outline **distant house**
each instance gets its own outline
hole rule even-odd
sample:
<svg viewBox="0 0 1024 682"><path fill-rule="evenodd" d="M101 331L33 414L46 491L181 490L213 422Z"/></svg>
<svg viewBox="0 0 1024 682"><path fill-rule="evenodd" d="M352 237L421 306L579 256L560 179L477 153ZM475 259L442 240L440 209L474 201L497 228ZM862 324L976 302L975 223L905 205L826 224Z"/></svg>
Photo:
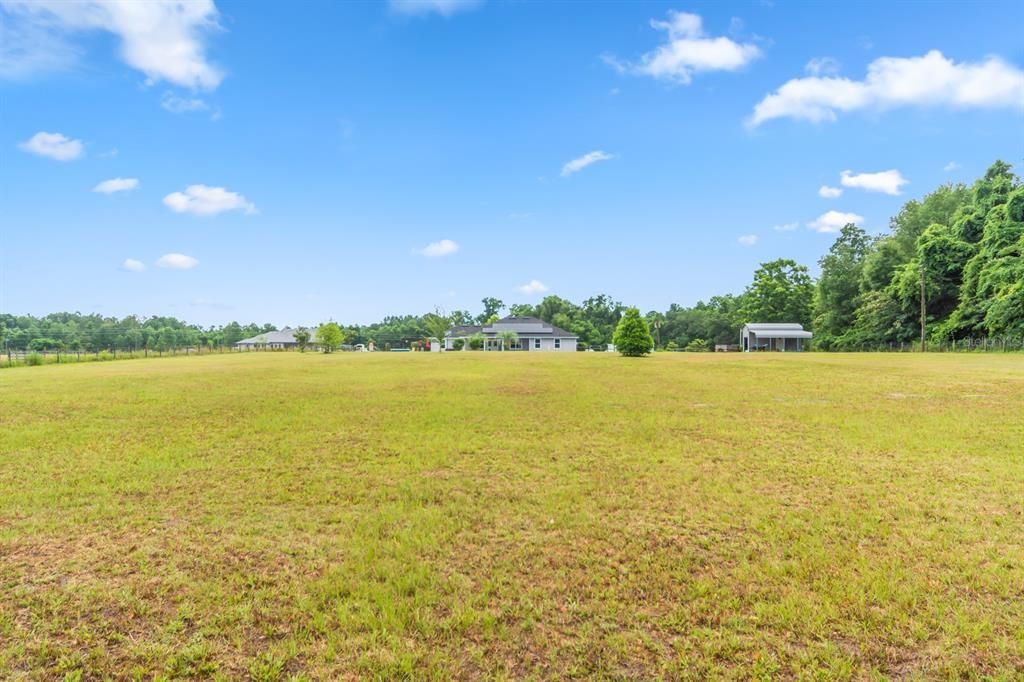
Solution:
<svg viewBox="0 0 1024 682"><path fill-rule="evenodd" d="M510 316L497 321L491 325L468 325L454 327L446 333L444 341L444 350L449 351L455 350L455 341L463 340L462 350L469 350L470 339L478 334L484 337L482 350L496 351L503 349L507 351L558 351L573 352L577 350L578 336L534 317L524 317ZM503 340L503 332L514 332L517 340L507 342Z"/></svg>
<svg viewBox="0 0 1024 682"><path fill-rule="evenodd" d="M740 346L744 352L757 351L804 351L804 342L812 339L812 333L803 329L802 325L797 323L748 323L741 329Z"/></svg>
<svg viewBox="0 0 1024 682"><path fill-rule="evenodd" d="M235 347L241 350L283 350L298 349L298 344L295 339L295 334L297 330L286 328L279 331L266 332L234 343ZM315 330L309 330L310 338L307 348L316 349L319 347L314 343L316 334Z"/></svg>

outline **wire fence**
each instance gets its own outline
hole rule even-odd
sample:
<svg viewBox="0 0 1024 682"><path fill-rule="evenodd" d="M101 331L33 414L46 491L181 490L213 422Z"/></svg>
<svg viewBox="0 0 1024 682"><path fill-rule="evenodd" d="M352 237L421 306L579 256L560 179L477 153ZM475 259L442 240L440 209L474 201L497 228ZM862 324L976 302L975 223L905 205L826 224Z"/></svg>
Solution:
<svg viewBox="0 0 1024 682"><path fill-rule="evenodd" d="M230 346L212 347L191 346L159 350L148 349L83 351L49 350L24 350L6 349L0 355L0 368L57 364L71 364L85 362L97 362L121 360L185 356L198 356L253 353L301 352L297 349L286 349L263 347L244 347ZM346 345L339 349L340 353L355 349ZM309 348L306 352L320 352Z"/></svg>
<svg viewBox="0 0 1024 682"><path fill-rule="evenodd" d="M216 355L248 353L289 353L302 352L295 348L279 348L244 346L190 346L160 350L149 349L84 351L7 349L0 352L0 368L93 362L164 357ZM1024 351L1024 336L1007 336L1003 337L979 337L927 343L926 351L932 353L996 353ZM922 350L919 342L887 343L839 352L865 352L918 353ZM427 350L421 343L393 347L388 343L382 346L377 344L376 350L385 352L393 349L408 350ZM338 351L343 352L359 350L354 346L345 344ZM833 352L813 349L808 352ZM306 352L320 352L310 347ZM400 343L407 344L408 340L403 337Z"/></svg>
<svg viewBox="0 0 1024 682"><path fill-rule="evenodd" d="M958 353L1015 352L1024 351L1024 336L1004 336L1002 337L980 337L926 342L926 352L941 353ZM844 349L853 352L921 352L921 345L919 341L891 342L887 344L869 345L858 348Z"/></svg>

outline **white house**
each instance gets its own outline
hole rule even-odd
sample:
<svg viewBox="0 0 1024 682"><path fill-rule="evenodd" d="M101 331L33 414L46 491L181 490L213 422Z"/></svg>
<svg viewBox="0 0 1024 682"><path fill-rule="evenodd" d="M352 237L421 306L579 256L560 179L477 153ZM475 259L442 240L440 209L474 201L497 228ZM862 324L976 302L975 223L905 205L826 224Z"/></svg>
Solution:
<svg viewBox="0 0 1024 682"><path fill-rule="evenodd" d="M803 329L802 325L798 323L747 323L741 330L740 347L744 352L757 351L804 351L804 341L812 339L812 333Z"/></svg>
<svg viewBox="0 0 1024 682"><path fill-rule="evenodd" d="M444 347L446 351L455 350L456 341L462 340L462 350L470 350L470 338L481 334L484 338L482 350L573 352L577 350L578 336L534 317L522 317L510 316L497 321L491 325L467 325L454 327L445 334ZM504 341L502 332L514 332L516 336L514 341Z"/></svg>

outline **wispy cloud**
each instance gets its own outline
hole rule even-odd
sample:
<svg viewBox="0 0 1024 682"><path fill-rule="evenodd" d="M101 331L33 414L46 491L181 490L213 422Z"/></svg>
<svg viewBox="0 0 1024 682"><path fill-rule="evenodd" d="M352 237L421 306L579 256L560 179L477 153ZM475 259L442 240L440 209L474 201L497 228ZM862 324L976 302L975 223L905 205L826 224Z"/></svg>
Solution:
<svg viewBox="0 0 1024 682"><path fill-rule="evenodd" d="M135 178L122 178L118 177L100 182L93 188L93 192L108 194L132 190L138 187L139 181Z"/></svg>
<svg viewBox="0 0 1024 682"><path fill-rule="evenodd" d="M561 177L567 177L599 161L614 159L614 155L606 153L599 150L595 150L570 161L563 165L561 172Z"/></svg>
<svg viewBox="0 0 1024 682"><path fill-rule="evenodd" d="M818 191L819 197L831 199L838 198L843 194L843 190L841 188L833 187L826 185L822 185Z"/></svg>
<svg viewBox="0 0 1024 682"><path fill-rule="evenodd" d="M84 146L80 140L69 138L60 133L38 132L28 140L19 144L19 148L26 152L60 161L70 161L80 158L84 152Z"/></svg>
<svg viewBox="0 0 1024 682"><path fill-rule="evenodd" d="M455 241L448 239L443 239L439 241L431 243L416 252L427 257L438 257L450 255L458 252L460 247Z"/></svg>
<svg viewBox="0 0 1024 682"><path fill-rule="evenodd" d="M805 72L813 76L832 75L838 73L840 66L839 62L835 59L831 57L815 57L808 62L805 66Z"/></svg>
<svg viewBox="0 0 1024 682"><path fill-rule="evenodd" d="M525 295L530 295L528 296L536 295L547 292L549 290L547 286L537 279L532 279L531 281L518 287L518 291Z"/></svg>
<svg viewBox="0 0 1024 682"><path fill-rule="evenodd" d="M185 270L192 269L198 266L199 262L196 258L186 255L178 253L169 253L162 256L156 261L156 265L160 268Z"/></svg>
<svg viewBox="0 0 1024 682"><path fill-rule="evenodd" d="M840 113L862 110L882 110L906 106L946 106L956 108L1024 108L1024 71L996 57L990 57L981 63L955 62L935 49L922 56L909 58L885 57L874 60L869 66L864 80L852 80L848 78L814 76L792 79L761 100L755 107L748 124L754 127L775 118L789 118L814 122L835 121Z"/></svg>
<svg viewBox="0 0 1024 682"><path fill-rule="evenodd" d="M44 34L50 47L74 54L75 50L70 45L70 35L77 32L104 31L120 38L120 57L129 66L145 74L148 83L166 81L186 88L211 90L217 87L223 78L222 71L210 64L206 57L206 39L209 34L218 30L218 12L212 0L193 0L189 2L174 0L147 0L143 2L112 2L104 0L81 0L77 2L54 0L4 0L4 6L14 26L4 32ZM23 52L19 58L28 62L39 61L37 52Z"/></svg>
<svg viewBox="0 0 1024 682"><path fill-rule="evenodd" d="M182 97L171 91L165 91L161 97L160 106L168 111L176 114L203 111L207 111L209 106L205 100L195 97Z"/></svg>
<svg viewBox="0 0 1024 682"><path fill-rule="evenodd" d="M681 84L689 84L696 73L715 71L736 71L762 55L761 49L752 43L740 43L724 36L714 37L708 35L703 31L702 19L699 15L670 10L666 21L652 19L650 23L653 29L666 32L667 42L640 57L639 61L634 63L608 54L602 55L602 59L619 73L628 73L662 79ZM731 26L736 27L735 18Z"/></svg>
<svg viewBox="0 0 1024 682"><path fill-rule="evenodd" d="M853 213L830 210L820 216L815 220L808 224L809 228L820 233L834 233L838 232L847 224L853 224L858 225L862 224L864 220L863 216Z"/></svg>
<svg viewBox="0 0 1024 682"><path fill-rule="evenodd" d="M943 168L944 171L949 172L957 170L960 168L960 164L954 161L950 161L950 162L946 164Z"/></svg>
<svg viewBox="0 0 1024 682"><path fill-rule="evenodd" d="M791 223L780 224L773 226L773 230L781 232L788 232L797 230L799 226L799 222L789 222Z"/></svg>
<svg viewBox="0 0 1024 682"><path fill-rule="evenodd" d="M243 196L235 192L231 192L222 187L211 187L200 184L188 186L184 192L174 192L164 197L163 202L170 209L179 213L189 213L199 216L212 216L226 211L239 210L249 214L257 213L256 207Z"/></svg>
<svg viewBox="0 0 1024 682"><path fill-rule="evenodd" d="M746 247L750 247L755 245L759 242L759 237L755 234L750 234L738 237L737 242L741 245Z"/></svg>
<svg viewBox="0 0 1024 682"><path fill-rule="evenodd" d="M131 258L126 258L122 264L122 269L133 272L143 272L146 268L145 264L139 260Z"/></svg>
<svg viewBox="0 0 1024 682"><path fill-rule="evenodd" d="M893 169L885 171L872 173L853 174L848 169L841 172L841 184L846 187L860 188L870 192L878 192L896 196L901 194L901 187L910 182L902 176L899 170Z"/></svg>
<svg viewBox="0 0 1024 682"><path fill-rule="evenodd" d="M475 9L482 4L482 0L389 0L389 6L392 12L407 15L417 15L436 14L447 17L460 12Z"/></svg>

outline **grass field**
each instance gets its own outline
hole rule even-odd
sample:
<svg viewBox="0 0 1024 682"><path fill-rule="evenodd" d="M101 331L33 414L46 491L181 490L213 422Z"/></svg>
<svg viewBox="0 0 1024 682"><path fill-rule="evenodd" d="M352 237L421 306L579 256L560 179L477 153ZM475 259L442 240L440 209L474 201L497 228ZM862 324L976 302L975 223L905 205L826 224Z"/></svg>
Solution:
<svg viewBox="0 0 1024 682"><path fill-rule="evenodd" d="M9 369L0 373L0 679L74 679L625 678L1024 679L1024 355L663 355L637 360L602 354L251 354Z"/></svg>

